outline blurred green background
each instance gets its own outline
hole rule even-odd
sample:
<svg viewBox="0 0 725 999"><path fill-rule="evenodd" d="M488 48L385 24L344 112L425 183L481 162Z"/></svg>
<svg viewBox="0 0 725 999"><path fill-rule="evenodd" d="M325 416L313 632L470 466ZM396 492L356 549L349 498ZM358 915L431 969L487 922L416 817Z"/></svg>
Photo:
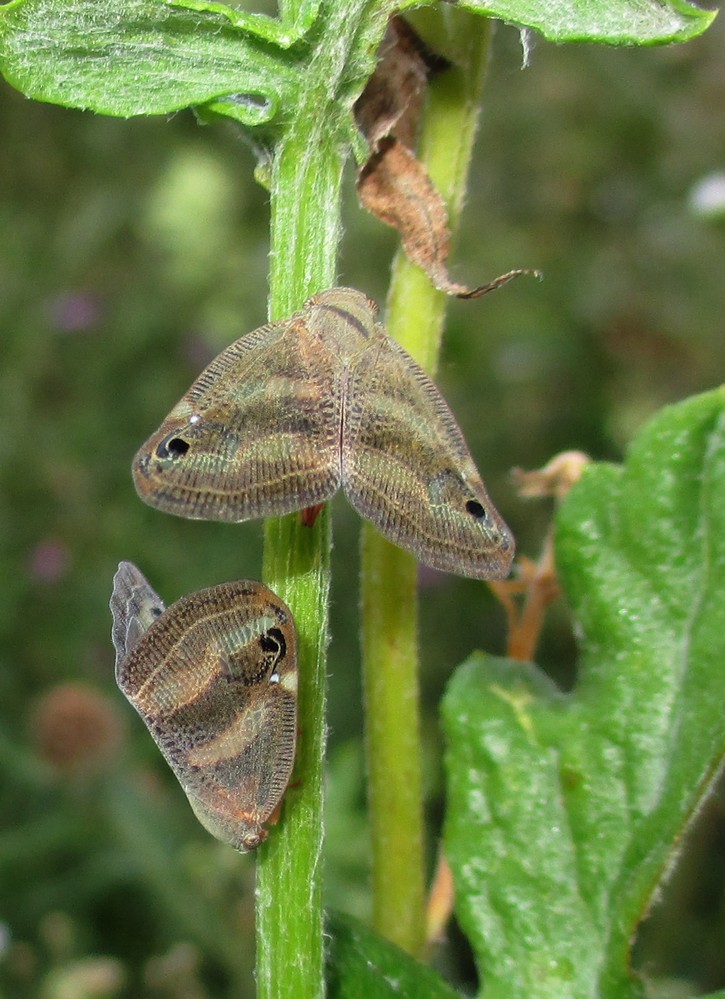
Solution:
<svg viewBox="0 0 725 999"><path fill-rule="evenodd" d="M192 114L122 122L33 103L0 83L0 966L0 995L11 999L101 996L202 999L252 995L254 861L214 842L197 823L141 723L114 686L108 599L117 562L133 559L167 602L204 585L260 574L261 526L188 523L153 511L136 499L129 472L131 456L207 362L224 346L266 319L268 195L252 181L253 155L232 124L200 128ZM721 18L704 37L687 45L647 50L557 47L536 40L526 70L517 31L497 30L474 169L452 271L472 285L516 266L542 268L545 281L521 280L480 301L451 303L439 381L468 438L494 499L517 536L519 551L536 558L551 514L548 504L519 501L508 476L511 467L538 468L560 449L581 448L597 459L619 460L634 432L658 407L720 383L725 361L725 22ZM340 498L334 504L335 539L331 645L327 892L329 903L366 918L369 904L358 646L357 517ZM709 801L687 843L682 862L636 942L636 962L653 975L681 980L682 995L725 985L725 804L722 792ZM443 808L437 704L449 673L474 647L503 652L504 616L485 585L424 570L421 597L425 762L432 860ZM358 209L349 170L340 279L384 302L395 235ZM565 687L574 682L575 644L562 601L552 611L537 659ZM457 984L472 988L472 966L454 927L453 946L436 957Z"/></svg>

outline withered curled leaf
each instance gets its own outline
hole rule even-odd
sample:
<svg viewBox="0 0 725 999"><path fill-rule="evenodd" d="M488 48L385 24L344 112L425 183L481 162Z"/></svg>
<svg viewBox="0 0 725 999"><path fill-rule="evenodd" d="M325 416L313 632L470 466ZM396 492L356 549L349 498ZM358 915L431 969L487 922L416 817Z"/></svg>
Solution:
<svg viewBox="0 0 725 999"><path fill-rule="evenodd" d="M450 68L450 63L430 50L407 23L398 16L390 20L386 34L380 47L378 65L355 107L356 121L369 143L370 156L358 171L357 185L358 195L363 206L379 219L399 232L404 250L411 261L423 268L436 288L458 298L477 298L522 274L538 272L525 269L516 269L474 288L452 281L447 265L450 248L450 231L447 208L425 167L416 157L414 149L426 87L431 74Z"/></svg>

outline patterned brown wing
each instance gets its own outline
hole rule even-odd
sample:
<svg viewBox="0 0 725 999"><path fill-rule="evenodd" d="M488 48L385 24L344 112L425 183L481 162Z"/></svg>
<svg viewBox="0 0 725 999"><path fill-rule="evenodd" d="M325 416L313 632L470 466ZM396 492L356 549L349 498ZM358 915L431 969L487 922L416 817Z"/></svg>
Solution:
<svg viewBox="0 0 725 999"><path fill-rule="evenodd" d="M291 775L295 752L297 671L296 636L293 619L286 605L261 583L244 581L219 585L186 596L169 607L145 632L116 670L117 684L141 716L181 784L200 822L216 837L242 851L254 848L268 835L264 826L278 807Z"/></svg>
<svg viewBox="0 0 725 999"><path fill-rule="evenodd" d="M351 364L344 404L342 461L344 490L353 506L390 540L413 553L423 563L461 575L487 579L503 578L509 573L514 550L513 537L493 506L454 417L437 388L421 367L377 324L375 342Z"/></svg>
<svg viewBox="0 0 725 999"><path fill-rule="evenodd" d="M193 519L236 521L283 514L327 500L339 488L340 382L342 369L337 357L320 338L309 334L304 311L287 320L258 329L226 348L205 370L159 428L140 449L132 465L136 488L142 500L164 511Z"/></svg>

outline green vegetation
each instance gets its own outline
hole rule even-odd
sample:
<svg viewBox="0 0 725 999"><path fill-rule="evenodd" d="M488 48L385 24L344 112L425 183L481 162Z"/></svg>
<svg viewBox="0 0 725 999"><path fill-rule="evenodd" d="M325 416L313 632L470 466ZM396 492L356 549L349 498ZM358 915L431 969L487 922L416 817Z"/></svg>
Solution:
<svg viewBox="0 0 725 999"><path fill-rule="evenodd" d="M473 950L485 996L628 997L646 994L627 970L630 940L695 809L702 812L676 872L635 945L634 960L663 996L671 978L693 993L724 986L720 795L702 800L723 753L722 692L722 392L707 392L666 410L635 436L657 409L718 385L722 366L722 208L705 205L700 181L722 169L723 123L712 111L723 89L720 24L684 2L504 3L425 11L418 28L445 45L457 68L434 78L421 153L453 209L457 232L454 270L472 284L513 267L539 267L545 282L520 282L481 301L451 303L438 377L522 554L537 557L551 512L545 504L519 501L507 474L512 465L536 468L561 449L578 447L600 460L625 463L590 467L558 515L558 553L565 597L551 610L536 657L541 669L482 655L504 651L504 614L485 585L422 571L418 615L412 566L366 537L363 582L369 718L384 718L391 686L369 682L385 669L385 638L399 634L389 614L371 631L374 600L406 621L406 686L395 695L412 740L403 752L368 727L369 772L413 788L408 810L367 821L363 772L356 517L337 500L310 532L291 517L261 527L184 522L143 507L128 475L131 455L210 357L266 317L286 315L311 292L341 279L384 303L396 239L355 204L349 146L363 154L350 109L370 73L389 7L370 2L281 4L281 23L202 2L16 0L0 8L0 72L28 97L117 116L179 114L121 122L28 101L6 85L0 93L0 329L3 341L0 488L0 886L0 989L9 996L253 996L254 862L214 842L199 828L144 730L114 688L107 602L117 561L133 558L165 600L225 579L264 576L296 612L301 634L301 757L289 807L258 856L258 995L310 999L322 991L322 899L420 954L424 895L441 829L458 887L457 916ZM451 986L348 916L334 916L328 953L330 993L341 996L449 996ZM445 300L400 258L394 268L389 329L434 369ZM590 40L617 44L696 40L650 50L534 43L524 72L517 30L499 27L491 44L483 10L538 29L555 41ZM456 988L475 987L469 954L457 935L432 958ZM488 44L492 46L481 133L464 201L467 158ZM395 896L408 899L409 927L390 915ZM323 747L330 728L323 852ZM566 604L583 636L577 663ZM447 749L444 775L438 711L445 686L443 717ZM449 178L438 173L445 160L461 163ZM377 587L382 566L394 589ZM250 137L262 163L238 141ZM251 180L255 165L270 194Z"/></svg>

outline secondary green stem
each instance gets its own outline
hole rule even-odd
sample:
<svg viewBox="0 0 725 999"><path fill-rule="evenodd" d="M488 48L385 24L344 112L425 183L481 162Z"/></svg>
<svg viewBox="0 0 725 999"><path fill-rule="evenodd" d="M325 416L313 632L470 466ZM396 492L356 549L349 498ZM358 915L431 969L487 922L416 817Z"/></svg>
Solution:
<svg viewBox="0 0 725 999"><path fill-rule="evenodd" d="M418 677L418 621L416 563L408 554L392 546L366 524L362 536L362 634L366 712L366 737L372 846L373 910L374 928L410 953L420 955L425 948L424 853ZM432 81L418 154L449 207L451 229L455 227L465 191L490 38L490 21L439 7L434 11L422 11L417 23L434 48L448 56L455 65ZM388 330L431 374L435 373L447 297L433 288L426 275L400 252L394 263L386 319Z"/></svg>

